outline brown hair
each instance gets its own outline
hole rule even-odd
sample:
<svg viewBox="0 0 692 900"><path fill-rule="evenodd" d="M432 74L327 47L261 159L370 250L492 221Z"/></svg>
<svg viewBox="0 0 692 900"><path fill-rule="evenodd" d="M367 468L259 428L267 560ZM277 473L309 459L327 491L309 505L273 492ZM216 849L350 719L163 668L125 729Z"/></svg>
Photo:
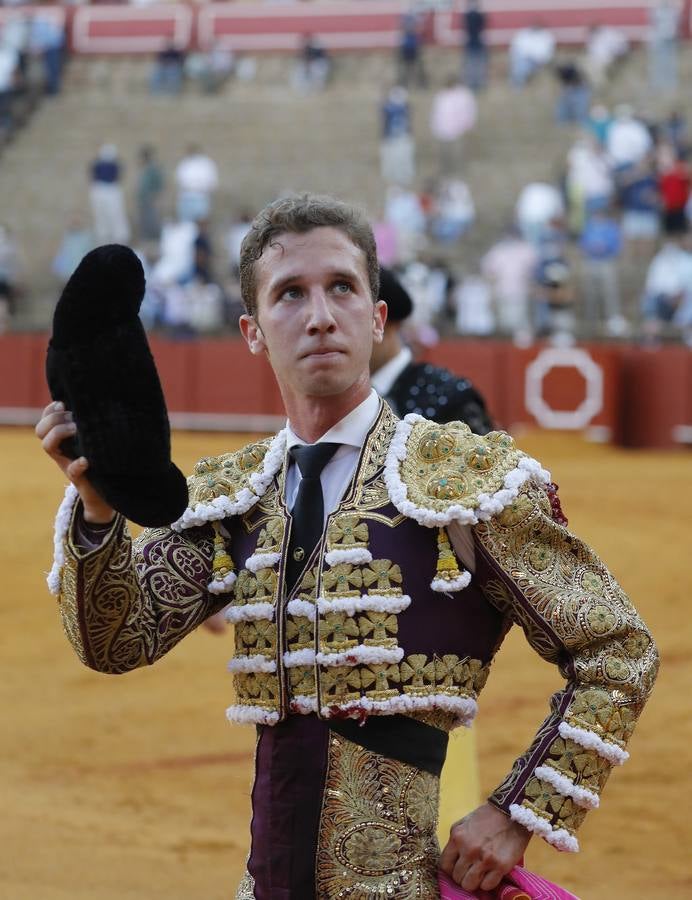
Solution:
<svg viewBox="0 0 692 900"><path fill-rule="evenodd" d="M242 299L248 314L256 315L256 289L255 264L267 247L273 245L281 234L289 233L302 234L320 227L332 227L340 230L365 254L368 278L373 300L377 299L379 292L379 267L375 242L372 229L363 211L356 207L329 196L306 193L282 198L269 204L254 218L250 230L242 242L240 257L240 285Z"/></svg>

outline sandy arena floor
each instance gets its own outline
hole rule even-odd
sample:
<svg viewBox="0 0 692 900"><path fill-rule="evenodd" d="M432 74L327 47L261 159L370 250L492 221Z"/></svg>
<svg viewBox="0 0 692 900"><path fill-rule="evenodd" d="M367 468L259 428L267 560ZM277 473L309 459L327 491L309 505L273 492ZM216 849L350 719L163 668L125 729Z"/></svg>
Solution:
<svg viewBox="0 0 692 900"><path fill-rule="evenodd" d="M50 565L52 520L62 492L61 479L29 430L0 430L0 557L3 573L0 701L7 714L0 751L3 777L0 828L0 899L10 900L230 900L246 856L253 731L227 726L223 711L230 701L230 678L225 672L230 638L196 632L154 668L121 677L102 676L82 668L67 644L43 577ZM649 900L692 897L692 824L689 814L692 760L692 655L690 651L692 496L692 461L689 454L626 453L568 436L533 434L520 443L554 472L571 526L604 556L650 625L662 651L663 667L656 691L631 744L632 759L608 783L602 809L591 813L581 831L582 854L559 854L537 839L531 842L528 865L572 889L585 900ZM483 789L494 787L545 716L548 694L560 684L556 671L534 656L519 633L510 634L482 699L477 731ZM178 434L173 442L176 462L187 471L198 456L222 451L241 440L217 435Z"/></svg>

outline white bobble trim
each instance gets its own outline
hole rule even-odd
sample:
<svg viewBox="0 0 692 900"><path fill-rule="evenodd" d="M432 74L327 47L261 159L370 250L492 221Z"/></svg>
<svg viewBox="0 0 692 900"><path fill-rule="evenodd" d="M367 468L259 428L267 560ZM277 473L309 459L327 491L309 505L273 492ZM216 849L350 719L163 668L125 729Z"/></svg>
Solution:
<svg viewBox="0 0 692 900"><path fill-rule="evenodd" d="M229 606L225 612L225 618L228 623L235 623L245 621L267 620L271 621L274 617L274 607L272 603L266 602L257 602L233 606Z"/></svg>
<svg viewBox="0 0 692 900"><path fill-rule="evenodd" d="M272 673L276 671L276 662L261 654L249 656L237 656L230 660L227 667L229 672L234 673Z"/></svg>
<svg viewBox="0 0 692 900"><path fill-rule="evenodd" d="M278 712L247 705L232 705L226 711L227 719L232 722L240 724L256 724L275 725L279 720L279 716Z"/></svg>
<svg viewBox="0 0 692 900"><path fill-rule="evenodd" d="M459 591L467 587L471 581L471 574L467 571L463 571L459 577L450 580L438 577L434 578L431 583L431 587L433 591L444 593L451 593Z"/></svg>
<svg viewBox="0 0 692 900"><path fill-rule="evenodd" d="M374 664L397 663L403 658L404 650L400 647L388 648L366 645L359 645L344 651L331 652L318 652L315 656L315 661L320 665L329 667L346 666L354 666L360 663Z"/></svg>
<svg viewBox="0 0 692 900"><path fill-rule="evenodd" d="M569 778L557 771L552 766L546 765L542 765L536 768L534 775L549 784L561 794L574 800L577 805L587 809L594 809L599 807L600 800L598 795L587 789L573 784Z"/></svg>
<svg viewBox="0 0 692 900"><path fill-rule="evenodd" d="M573 726L563 721L558 725L558 730L561 737L572 740L586 749L592 749L600 756L612 764L621 765L629 759L629 753L611 742L607 742L591 731Z"/></svg>
<svg viewBox="0 0 692 900"><path fill-rule="evenodd" d="M550 823L537 815L527 807L516 804L511 804L509 809L510 817L533 833L537 834L557 849L568 852L579 852L578 840L565 829L553 829Z"/></svg>
<svg viewBox="0 0 692 900"><path fill-rule="evenodd" d="M214 579L208 583L207 588L208 592L216 595L230 592L237 579L235 572L230 572L221 579Z"/></svg>
<svg viewBox="0 0 692 900"><path fill-rule="evenodd" d="M348 563L356 565L371 563L373 559L371 552L365 548L356 548L342 549L338 548L330 551L325 555L325 562L331 567L335 566L341 563Z"/></svg>
<svg viewBox="0 0 692 900"><path fill-rule="evenodd" d="M50 593L56 596L60 595L62 570L65 562L64 543L70 524L73 508L79 496L77 489L70 483L65 490L64 496L56 515L54 529L54 558L51 570L47 576L47 583Z"/></svg>
<svg viewBox="0 0 692 900"><path fill-rule="evenodd" d="M258 551L251 555L245 562L245 568L254 573L264 568L274 568L281 558L280 552L268 552Z"/></svg>
<svg viewBox="0 0 692 900"><path fill-rule="evenodd" d="M296 616L305 617L313 621L315 620L315 604L311 602L299 598L295 598L287 603L286 610L289 615Z"/></svg>

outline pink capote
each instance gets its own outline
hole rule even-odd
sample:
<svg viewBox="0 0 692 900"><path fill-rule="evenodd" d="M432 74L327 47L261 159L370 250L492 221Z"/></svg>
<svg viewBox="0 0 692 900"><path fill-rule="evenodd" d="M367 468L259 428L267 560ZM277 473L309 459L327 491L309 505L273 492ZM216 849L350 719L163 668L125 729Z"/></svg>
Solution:
<svg viewBox="0 0 692 900"><path fill-rule="evenodd" d="M500 885L492 891L479 890L473 893L466 891L454 882L443 872L438 873L441 900L580 900L576 896L541 877L517 865L503 879Z"/></svg>

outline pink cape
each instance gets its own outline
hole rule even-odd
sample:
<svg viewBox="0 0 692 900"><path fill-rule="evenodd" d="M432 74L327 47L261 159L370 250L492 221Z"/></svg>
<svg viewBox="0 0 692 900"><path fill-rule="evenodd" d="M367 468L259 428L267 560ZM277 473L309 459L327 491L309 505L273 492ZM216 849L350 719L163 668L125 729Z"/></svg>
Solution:
<svg viewBox="0 0 692 900"><path fill-rule="evenodd" d="M580 900L576 896L541 877L521 867L517 866L508 873L497 888L492 891L479 890L473 893L466 891L454 882L443 872L438 873L441 900Z"/></svg>

